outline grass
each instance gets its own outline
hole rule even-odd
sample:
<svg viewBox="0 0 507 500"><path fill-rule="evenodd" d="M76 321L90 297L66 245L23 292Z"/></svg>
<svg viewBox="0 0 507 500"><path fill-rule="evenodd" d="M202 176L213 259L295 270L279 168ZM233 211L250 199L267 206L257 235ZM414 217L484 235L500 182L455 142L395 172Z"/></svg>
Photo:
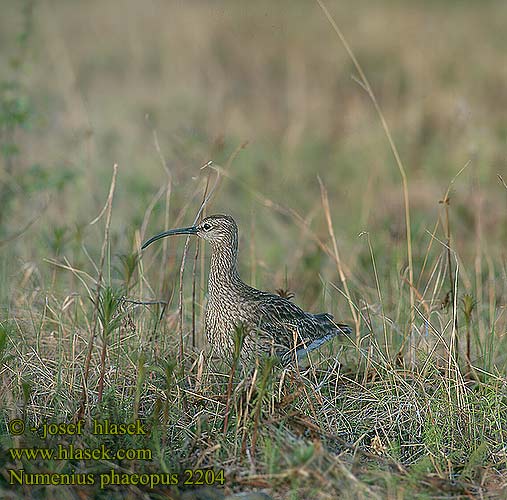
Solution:
<svg viewBox="0 0 507 500"><path fill-rule="evenodd" d="M502 167L506 134L503 53L505 6L498 2L451 2L422 5L416 2L324 4L328 18L317 3L258 3L241 8L226 0L215 5L154 3L144 10L132 1L122 13L104 3L7 6L1 20L0 121L2 210L0 224L0 496L12 498L218 498L237 492L263 490L274 498L503 498L506 484L506 262L507 194ZM195 240L167 239L140 255L140 244L154 232L192 222L206 197L205 211L232 213L240 224L240 265L242 277L262 288L292 293L305 310L329 312L355 326L354 336L324 346L300 371L288 372L264 358L246 368L231 360L210 360L202 328L209 249ZM134 451L131 458L72 459L18 458L8 449L67 447ZM211 468L217 479L213 489L194 484L153 485L157 474L185 476L185 469ZM10 469L31 474L62 474L60 481L94 480L94 484L9 485ZM93 422L130 423L140 419L146 434L93 435ZM44 437L28 428L46 423L71 423L82 417L85 433ZM99 484L115 474L121 482L142 473L152 484ZM360 67L344 51L328 20L334 18ZM17 436L8 430L14 418L26 423L27 431Z"/></svg>

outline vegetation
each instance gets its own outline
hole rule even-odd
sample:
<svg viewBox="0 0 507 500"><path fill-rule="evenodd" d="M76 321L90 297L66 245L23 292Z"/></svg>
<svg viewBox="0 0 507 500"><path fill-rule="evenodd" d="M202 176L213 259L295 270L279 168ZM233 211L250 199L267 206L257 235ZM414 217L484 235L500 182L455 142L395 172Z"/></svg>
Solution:
<svg viewBox="0 0 507 500"><path fill-rule="evenodd" d="M14 498L220 498L237 492L262 490L273 498L304 499L365 498L501 498L506 496L507 370L507 174L505 162L507 96L504 35L507 4L500 2L302 2L124 2L55 2L3 2L0 28L0 496ZM296 371L285 371L268 358L244 368L237 360L243 332L236 332L238 350L232 360L210 360L202 326L209 249L195 240L165 239L140 255L140 243L157 231L192 223L204 201L204 213L230 212L240 224L240 261L242 276L256 286L288 295L308 311L327 312L354 326L355 335L328 344ZM134 450L135 457L16 456L17 449L70 449ZM200 488L185 470L212 469L213 487ZM56 478L60 485L18 485L8 470L23 471L28 482ZM98 425L131 424L131 432L91 432ZM127 485L135 473L150 481ZM154 483L161 473L170 484Z"/></svg>

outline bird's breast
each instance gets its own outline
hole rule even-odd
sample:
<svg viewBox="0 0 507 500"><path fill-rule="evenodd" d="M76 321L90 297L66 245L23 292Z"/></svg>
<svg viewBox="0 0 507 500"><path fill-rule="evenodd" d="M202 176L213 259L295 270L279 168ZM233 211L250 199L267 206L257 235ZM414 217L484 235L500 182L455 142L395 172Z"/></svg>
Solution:
<svg viewBox="0 0 507 500"><path fill-rule="evenodd" d="M208 341L213 345L220 342L230 345L233 343L235 328L240 324L246 327L252 327L255 323L255 312L251 304L236 296L224 294L218 295L210 294L206 308L205 321L205 328Z"/></svg>

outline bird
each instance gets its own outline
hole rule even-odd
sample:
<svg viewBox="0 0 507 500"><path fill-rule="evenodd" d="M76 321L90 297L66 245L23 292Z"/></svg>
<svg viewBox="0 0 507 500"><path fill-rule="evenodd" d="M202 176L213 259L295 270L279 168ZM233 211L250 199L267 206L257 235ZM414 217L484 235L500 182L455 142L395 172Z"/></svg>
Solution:
<svg viewBox="0 0 507 500"><path fill-rule="evenodd" d="M312 313L306 312L288 298L252 287L243 281L238 272L238 227L234 219L229 215L217 214L205 217L196 225L163 231L149 239L142 246L142 251L156 241L169 236L178 235L195 235L209 242L211 246L211 258L208 282L208 300L205 313L205 332L212 351L222 358L229 357L234 350L235 333L241 328L243 340L240 355L243 362L257 356L268 355L279 359L284 365L298 363L309 353L337 335L351 333L351 329L348 325L334 322L332 314L326 313Z"/></svg>

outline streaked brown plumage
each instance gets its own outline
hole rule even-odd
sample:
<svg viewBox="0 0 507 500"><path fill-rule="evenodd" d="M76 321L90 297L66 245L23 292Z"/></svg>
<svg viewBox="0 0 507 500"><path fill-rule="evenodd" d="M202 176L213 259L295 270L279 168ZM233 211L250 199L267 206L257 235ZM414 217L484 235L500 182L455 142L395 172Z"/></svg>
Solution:
<svg viewBox="0 0 507 500"><path fill-rule="evenodd" d="M251 287L242 281L237 270L238 240L238 228L233 218L227 215L213 215L203 219L201 223L195 226L169 230L156 235L143 244L143 249L158 239L177 234L194 234L210 242L212 248L208 290L209 294L205 319L205 331L213 350L221 356L228 356L233 351L235 330L240 325L244 330L245 336L241 355L243 359L264 353L276 355L286 362L300 358L337 335L351 332L350 327L333 321L333 316L327 313L314 314L305 312L295 304L286 298Z"/></svg>

